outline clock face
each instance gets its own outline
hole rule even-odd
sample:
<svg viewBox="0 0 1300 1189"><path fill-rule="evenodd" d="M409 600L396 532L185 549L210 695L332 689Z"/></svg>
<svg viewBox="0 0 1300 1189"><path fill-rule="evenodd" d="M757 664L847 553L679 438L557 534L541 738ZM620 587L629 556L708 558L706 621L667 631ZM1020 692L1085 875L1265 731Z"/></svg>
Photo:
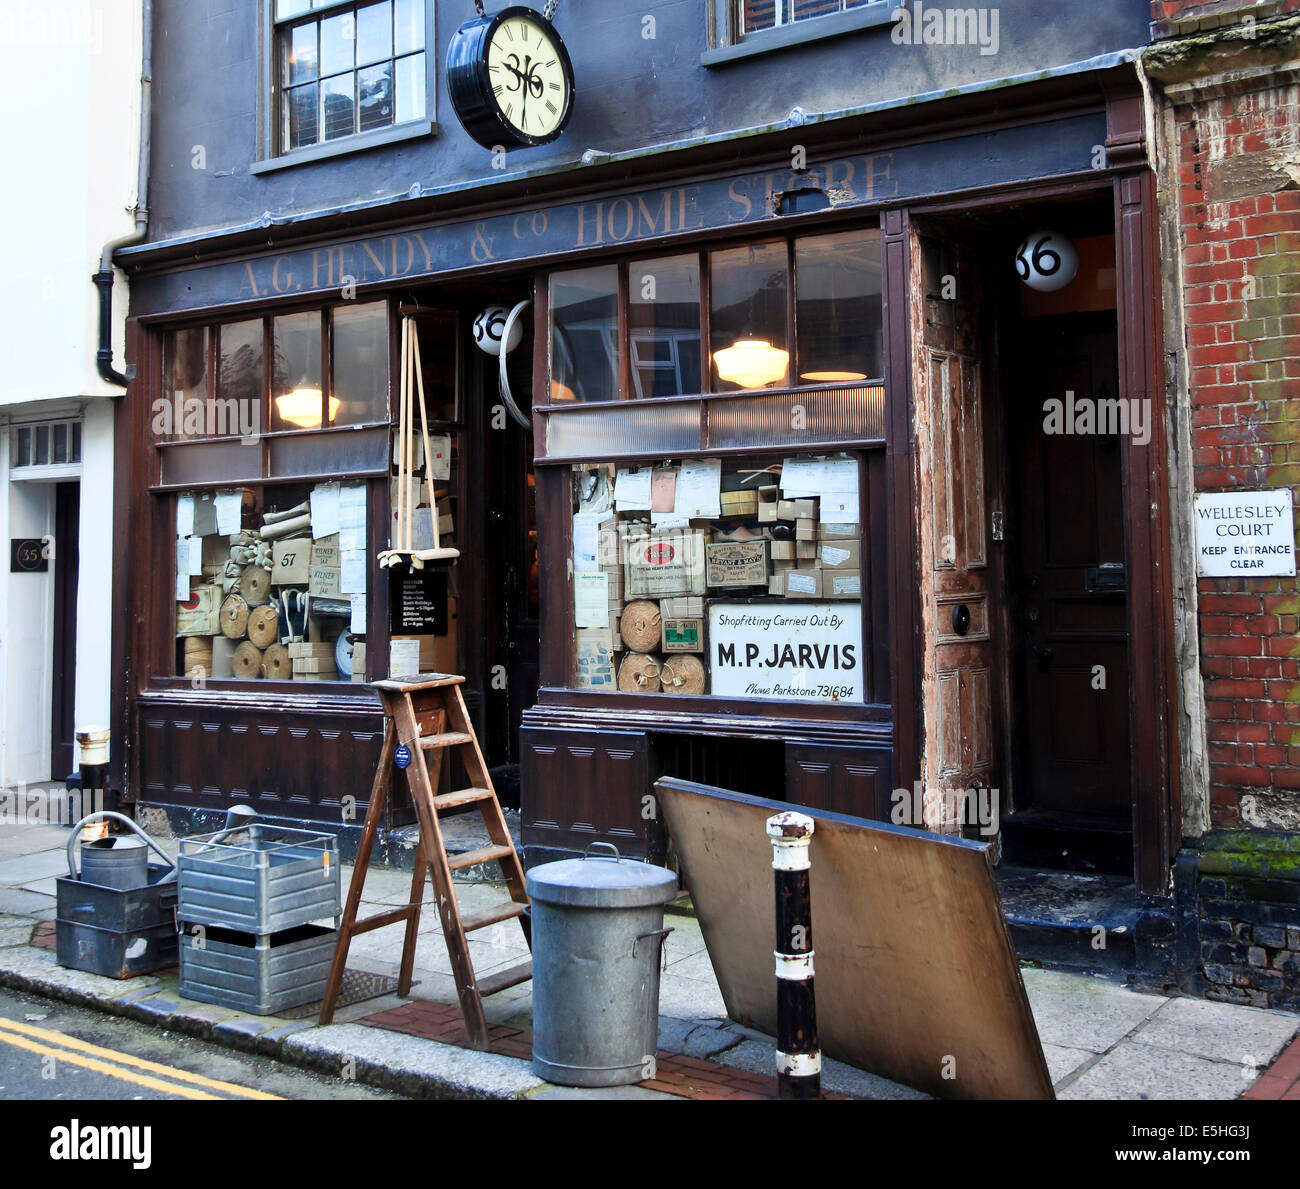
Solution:
<svg viewBox="0 0 1300 1189"><path fill-rule="evenodd" d="M557 135L565 120L571 99L567 57L551 31L521 9L517 15L510 15L495 28L486 47L486 61L488 76L496 106L508 125L530 141L543 141Z"/></svg>

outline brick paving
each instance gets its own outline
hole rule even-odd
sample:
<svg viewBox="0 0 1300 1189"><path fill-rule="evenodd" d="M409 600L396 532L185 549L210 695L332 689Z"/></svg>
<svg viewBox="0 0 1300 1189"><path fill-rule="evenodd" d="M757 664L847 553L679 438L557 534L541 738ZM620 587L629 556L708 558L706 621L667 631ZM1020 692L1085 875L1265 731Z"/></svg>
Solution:
<svg viewBox="0 0 1300 1189"><path fill-rule="evenodd" d="M1291 1043L1265 1072L1241 1097L1247 1100L1287 1100L1300 1102L1300 1037Z"/></svg>
<svg viewBox="0 0 1300 1189"><path fill-rule="evenodd" d="M56 925L54 921L41 921L34 929L30 941L32 946L52 951L56 951Z"/></svg>
<svg viewBox="0 0 1300 1189"><path fill-rule="evenodd" d="M656 1077L637 1083L645 1088L694 1100L774 1100L778 1098L776 1076L767 1077L701 1059L661 1051L656 1055ZM428 1001L415 1001L357 1020L362 1024L468 1048L468 1040L458 1006ZM530 1031L503 1025L489 1026L489 1051L500 1055L531 1060L533 1036ZM846 1095L826 1094L827 1099L844 1099Z"/></svg>

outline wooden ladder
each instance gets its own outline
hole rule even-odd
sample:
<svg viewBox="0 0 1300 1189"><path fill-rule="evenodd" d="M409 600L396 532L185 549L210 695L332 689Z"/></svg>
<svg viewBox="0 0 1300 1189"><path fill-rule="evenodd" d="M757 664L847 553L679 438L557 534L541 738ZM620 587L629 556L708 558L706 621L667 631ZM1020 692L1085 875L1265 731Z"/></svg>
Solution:
<svg viewBox="0 0 1300 1189"><path fill-rule="evenodd" d="M474 1049L487 1050L489 1038L481 998L532 978L531 959L480 979L474 974L466 934L512 918L517 918L531 947L525 879L460 690L463 676L430 673L374 682L385 711L384 740L318 1022L328 1024L333 1018L351 940L357 935L401 921L407 923L399 974L398 995L410 993L426 869L430 875L467 1032ZM356 918L375 838L388 795L397 746L404 745L410 753L408 781L420 828L409 903L360 921ZM451 872L492 860L499 862L511 899L494 907L463 916L456 901ZM492 844L452 856L446 853L439 824L439 811L476 803ZM437 795L443 752L457 747L470 782L469 788Z"/></svg>

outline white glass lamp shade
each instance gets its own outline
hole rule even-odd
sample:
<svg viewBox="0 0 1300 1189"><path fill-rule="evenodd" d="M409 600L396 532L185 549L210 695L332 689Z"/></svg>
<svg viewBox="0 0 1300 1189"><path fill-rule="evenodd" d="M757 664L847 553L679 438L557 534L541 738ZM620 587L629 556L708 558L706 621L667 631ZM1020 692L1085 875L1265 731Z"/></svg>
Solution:
<svg viewBox="0 0 1300 1189"><path fill-rule="evenodd" d="M321 388L299 387L276 398L276 405L281 420L303 428L315 428L321 425ZM341 402L337 397L331 396L329 403L329 419L333 421Z"/></svg>
<svg viewBox="0 0 1300 1189"><path fill-rule="evenodd" d="M755 338L741 338L732 346L715 353L714 359L719 376L722 380L738 384L743 388L760 388L786 377L789 358L789 353L782 349L774 347L766 340Z"/></svg>

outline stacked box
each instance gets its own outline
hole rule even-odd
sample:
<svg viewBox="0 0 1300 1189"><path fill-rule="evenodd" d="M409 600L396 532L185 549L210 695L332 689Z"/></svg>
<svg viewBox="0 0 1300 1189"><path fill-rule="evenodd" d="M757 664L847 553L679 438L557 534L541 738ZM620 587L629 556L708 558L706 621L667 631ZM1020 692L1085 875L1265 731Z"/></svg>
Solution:
<svg viewBox="0 0 1300 1189"><path fill-rule="evenodd" d="M294 679L305 678L318 680L335 676L337 672L333 645L327 643L295 642L287 646L292 667Z"/></svg>
<svg viewBox="0 0 1300 1189"><path fill-rule="evenodd" d="M666 618L701 618L704 614L704 601L703 597L690 596L690 597L663 598L660 603L661 617Z"/></svg>
<svg viewBox="0 0 1300 1189"><path fill-rule="evenodd" d="M779 487L775 485L759 487L756 493L757 499L757 516L759 523L773 523L778 519Z"/></svg>
<svg viewBox="0 0 1300 1189"><path fill-rule="evenodd" d="M662 620L662 645L664 653L698 653L704 651L704 618L671 618Z"/></svg>
<svg viewBox="0 0 1300 1189"><path fill-rule="evenodd" d="M720 509L723 517L738 517L757 516L759 509L759 495L756 489L736 491L725 491L720 493Z"/></svg>
<svg viewBox="0 0 1300 1189"><path fill-rule="evenodd" d="M703 532L689 529L668 529L647 531L643 528L627 536L624 593L627 598L703 595L705 591L705 540Z"/></svg>
<svg viewBox="0 0 1300 1189"><path fill-rule="evenodd" d="M706 547L707 563L707 584L711 587L744 587L766 584L768 574L767 553L769 543L765 538L753 541L711 544Z"/></svg>

